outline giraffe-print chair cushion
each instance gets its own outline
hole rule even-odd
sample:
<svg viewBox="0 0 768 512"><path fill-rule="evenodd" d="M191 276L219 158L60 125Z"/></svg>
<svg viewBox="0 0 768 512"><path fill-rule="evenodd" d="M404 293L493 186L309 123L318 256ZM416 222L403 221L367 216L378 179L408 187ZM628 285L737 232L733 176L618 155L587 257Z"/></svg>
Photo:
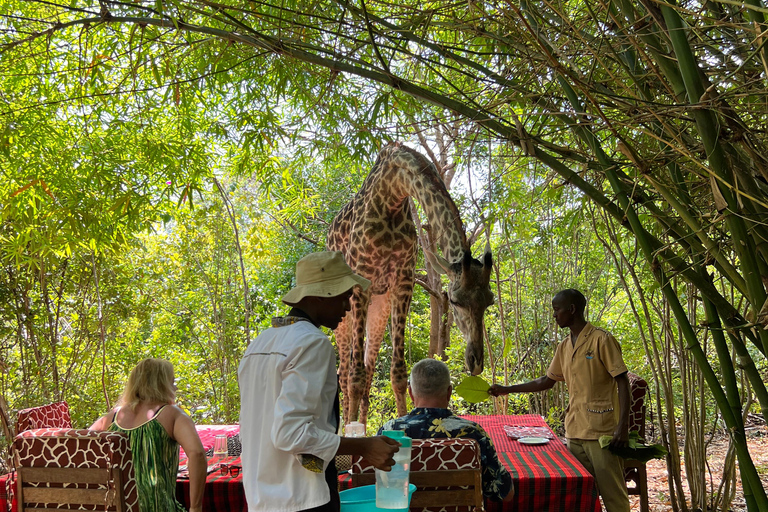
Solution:
<svg viewBox="0 0 768 512"><path fill-rule="evenodd" d="M645 417L646 409L644 400L648 389L648 383L641 377L629 371L628 374L630 397L629 431L637 431L642 439L645 434Z"/></svg>
<svg viewBox="0 0 768 512"><path fill-rule="evenodd" d="M475 440L466 438L438 438L434 439L413 439L412 444L410 472L467 469L481 469L480 449L478 444ZM353 474L374 472L373 466L364 459L354 455L351 470ZM470 511L469 507L424 508L423 512L461 512Z"/></svg>
<svg viewBox="0 0 768 512"><path fill-rule="evenodd" d="M479 448L475 440L463 438L440 438L438 439L413 439L411 453L412 457L410 471L439 470L472 469L481 468ZM364 459L358 456L353 457L352 473L374 472L373 466Z"/></svg>
<svg viewBox="0 0 768 512"><path fill-rule="evenodd" d="M121 468L121 474L125 496L127 512L139 512L138 495L128 437L122 433L116 432L53 428L46 428L23 431L15 437L13 445L14 465L18 467L103 468L107 470L114 468ZM114 504L107 510L115 510Z"/></svg>
<svg viewBox="0 0 768 512"><path fill-rule="evenodd" d="M61 401L42 406L25 409L19 411L17 417L16 432L19 433L27 430L45 428L72 428L71 418L68 405L66 401Z"/></svg>
<svg viewBox="0 0 768 512"><path fill-rule="evenodd" d="M641 439L645 437L645 421L646 413L645 398L648 388L648 384L643 378L629 371L628 376L630 392L630 400L629 431L637 431ZM629 495L640 495L640 512L647 512L649 509L647 483L647 472L645 463L632 460L625 460L625 481L629 484L633 484L627 486Z"/></svg>

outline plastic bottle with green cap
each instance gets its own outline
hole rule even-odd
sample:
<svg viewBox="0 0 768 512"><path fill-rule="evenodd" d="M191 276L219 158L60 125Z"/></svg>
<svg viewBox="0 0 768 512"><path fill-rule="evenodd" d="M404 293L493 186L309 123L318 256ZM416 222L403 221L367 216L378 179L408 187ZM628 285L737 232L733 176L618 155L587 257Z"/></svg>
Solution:
<svg viewBox="0 0 768 512"><path fill-rule="evenodd" d="M411 438L406 436L404 431L396 430L385 430L382 434L399 442L401 446L394 455L395 464L389 472L376 470L376 507L384 509L407 509L409 505L409 474L411 458L411 450L412 442Z"/></svg>

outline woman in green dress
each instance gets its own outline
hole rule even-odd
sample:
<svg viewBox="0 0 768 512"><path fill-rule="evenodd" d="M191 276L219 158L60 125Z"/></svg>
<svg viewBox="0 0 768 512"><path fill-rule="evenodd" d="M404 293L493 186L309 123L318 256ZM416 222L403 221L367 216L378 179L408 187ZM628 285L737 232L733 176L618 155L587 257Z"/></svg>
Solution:
<svg viewBox="0 0 768 512"><path fill-rule="evenodd" d="M179 445L183 448L188 458L191 512L201 512L207 465L204 449L191 419L187 414L174 404L175 395L174 372L170 362L160 359L146 359L139 362L130 375L117 407L101 417L90 428L94 430L107 430L123 432L129 436L138 490L140 512L182 512L184 508L175 498L177 473L179 464Z"/></svg>

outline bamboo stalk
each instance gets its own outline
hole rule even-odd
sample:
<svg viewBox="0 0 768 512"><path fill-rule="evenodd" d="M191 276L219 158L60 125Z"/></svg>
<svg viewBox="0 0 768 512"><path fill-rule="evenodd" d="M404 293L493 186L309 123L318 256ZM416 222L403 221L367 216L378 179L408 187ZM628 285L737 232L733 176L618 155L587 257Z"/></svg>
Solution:
<svg viewBox="0 0 768 512"><path fill-rule="evenodd" d="M747 296L750 303L757 311L766 300L766 292L761 279L756 258L756 248L754 242L748 235L744 220L739 215L733 215L738 209L732 193L727 187L719 187L719 191L727 203L730 214L725 217L733 239L733 247L739 258L748 292ZM696 61L687 39L687 29L681 17L671 5L662 3L661 9L689 98L691 102L699 101L705 94ZM711 110L703 108L694 108L691 112L705 147L709 164L716 175L722 178L729 174L730 170L722 148L720 144L717 118ZM768 352L768 335L761 334L764 352Z"/></svg>
<svg viewBox="0 0 768 512"><path fill-rule="evenodd" d="M683 308L664 271L658 263L650 242L644 235L645 231L634 209L625 193L615 170L608 160L594 134L581 124L571 128L590 148L603 169L612 187L653 273L671 307L687 345L702 372L715 400L723 413L726 424L731 429L737 428L737 421L728 407L728 400L700 344ZM748 482L754 488L754 482L760 481L745 443L736 445L743 481ZM572 108L578 112L584 112L575 91L562 75L558 74L557 78L571 104ZM762 508L752 510L768 510L768 499L763 488L761 493L755 492L754 505Z"/></svg>
<svg viewBox="0 0 768 512"><path fill-rule="evenodd" d="M719 316L715 307L705 296L703 302L708 326L712 335L721 368L728 405L735 421L729 432L738 452L740 447L748 450L742 417L742 411L741 400L734 368L729 349L722 331ZM759 507L759 496L757 496L753 485L758 484L762 488L758 477L756 482L751 478L742 478L744 496L749 510L766 510ZM753 469L747 468L749 473L753 470L757 477L757 472L751 459L744 460L739 456L740 468L744 477L744 468L740 467L742 463L752 464Z"/></svg>

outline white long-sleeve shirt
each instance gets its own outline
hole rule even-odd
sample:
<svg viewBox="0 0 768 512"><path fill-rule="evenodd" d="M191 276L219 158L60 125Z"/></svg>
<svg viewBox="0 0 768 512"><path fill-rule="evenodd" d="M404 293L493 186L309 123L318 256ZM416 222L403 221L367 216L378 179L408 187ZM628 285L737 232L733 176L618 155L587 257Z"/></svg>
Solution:
<svg viewBox="0 0 768 512"><path fill-rule="evenodd" d="M319 328L306 321L300 321L291 325L271 328L261 333L248 347L239 365L238 376L241 397L240 434L242 449L243 478L249 512L294 512L323 505L331 499L323 473L316 473L302 467L301 454L310 454L324 460L324 471L337 452L340 441L334 427L339 419L333 417L333 404L337 393L336 360L332 344Z"/></svg>

